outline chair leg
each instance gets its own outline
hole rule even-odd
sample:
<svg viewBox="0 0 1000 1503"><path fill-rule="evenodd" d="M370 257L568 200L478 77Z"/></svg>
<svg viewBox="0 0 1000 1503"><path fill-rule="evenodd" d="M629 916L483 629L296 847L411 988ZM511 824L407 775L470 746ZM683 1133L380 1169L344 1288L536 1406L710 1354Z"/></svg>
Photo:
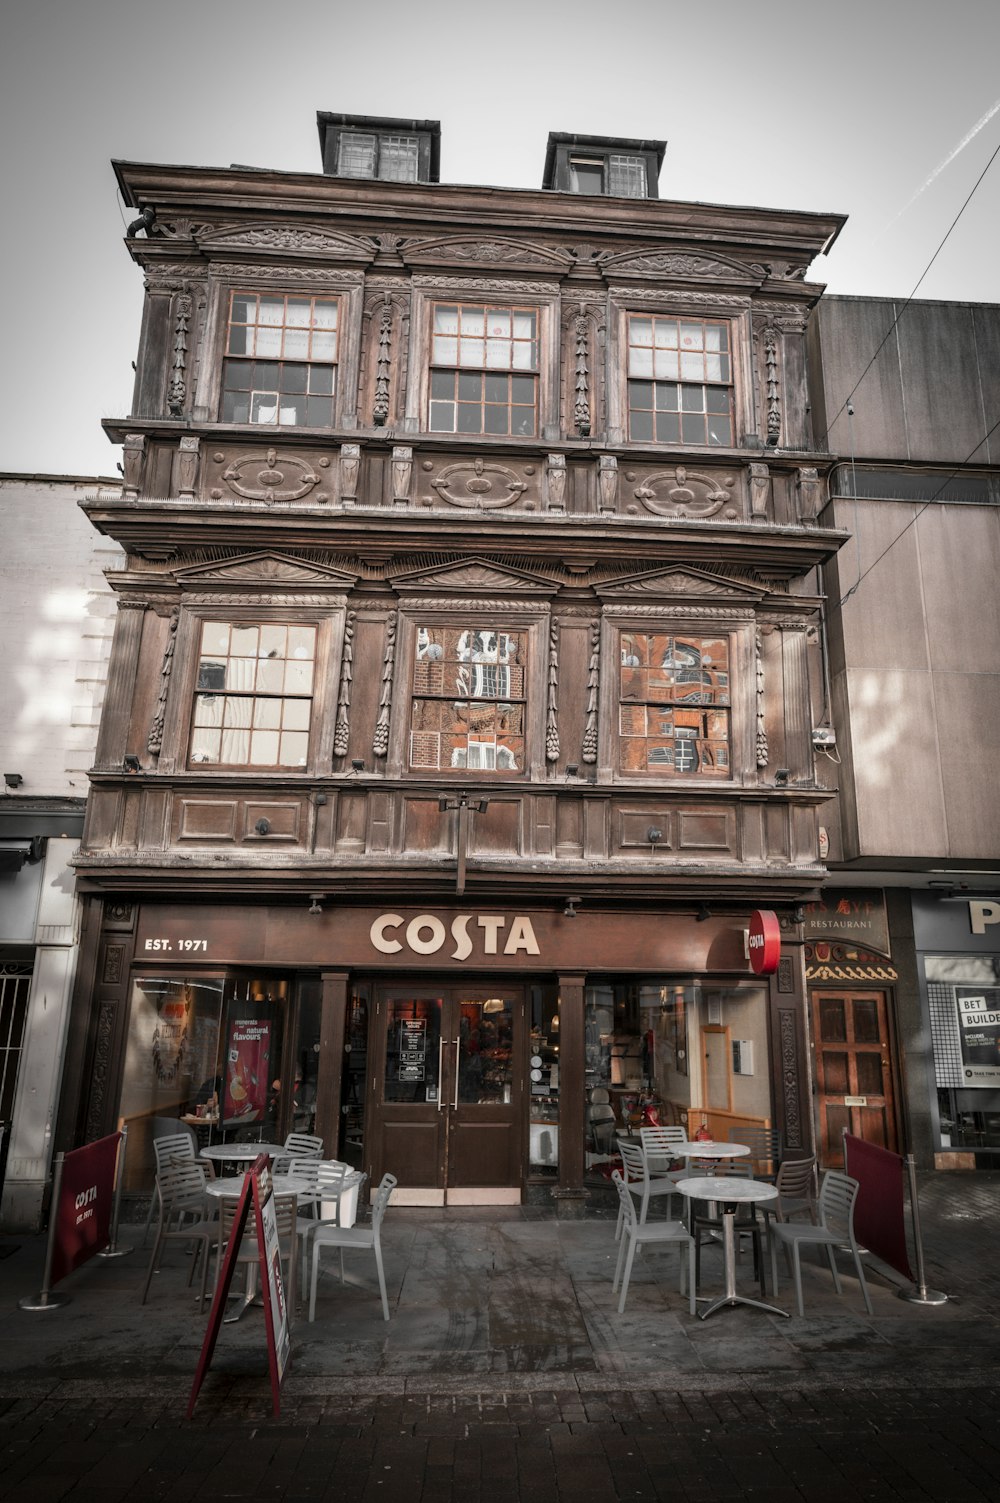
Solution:
<svg viewBox="0 0 1000 1503"><path fill-rule="evenodd" d="M833 1248L830 1244L826 1244L827 1257L833 1278L834 1286L837 1294L841 1295L843 1291L838 1272Z"/></svg>
<svg viewBox="0 0 1000 1503"><path fill-rule="evenodd" d="M776 1224L769 1224L769 1242L771 1277L771 1286L772 1296L776 1297L778 1292L777 1253L777 1247Z"/></svg>
<svg viewBox="0 0 1000 1503"><path fill-rule="evenodd" d="M696 1250L694 1244L689 1241L687 1250L688 1256L688 1280L689 1312L693 1317L696 1313L696 1275L695 1264ZM680 1258L683 1266L683 1251Z"/></svg>
<svg viewBox="0 0 1000 1503"><path fill-rule="evenodd" d="M618 1312L623 1314L626 1298L628 1285L637 1244L635 1237L630 1235L628 1252L625 1266L618 1307Z"/></svg>
<svg viewBox="0 0 1000 1503"><path fill-rule="evenodd" d="M864 1274L859 1251L852 1247L852 1253L862 1293L867 1314L871 1317L874 1313L869 1294L866 1281Z"/></svg>
<svg viewBox="0 0 1000 1503"><path fill-rule="evenodd" d="M612 1294L618 1291L621 1272L626 1250L626 1237L623 1235L619 1243L619 1249L615 1269L613 1281Z"/></svg>
<svg viewBox="0 0 1000 1503"><path fill-rule="evenodd" d="M308 1321L312 1323L315 1318L315 1311L318 1275L318 1267L321 1244L318 1240L314 1238L312 1251L309 1290Z"/></svg>
<svg viewBox="0 0 1000 1503"><path fill-rule="evenodd" d="M793 1271L795 1285L797 1312L800 1318L804 1318L804 1307L801 1274L800 1248L797 1242L792 1245Z"/></svg>
<svg viewBox="0 0 1000 1503"><path fill-rule="evenodd" d="M152 1222L154 1210L157 1206L159 1198L159 1189L158 1185L154 1185L154 1189L151 1197L144 1228L142 1240L140 1245L144 1248L147 1244L149 1230Z"/></svg>
<svg viewBox="0 0 1000 1503"><path fill-rule="evenodd" d="M140 1303L145 1304L147 1299L152 1277L157 1265L161 1247L161 1229L158 1228L157 1235L147 1272Z"/></svg>
<svg viewBox="0 0 1000 1503"><path fill-rule="evenodd" d="M373 1243L384 1317L387 1322L390 1318L384 1273L380 1243L377 1236Z"/></svg>

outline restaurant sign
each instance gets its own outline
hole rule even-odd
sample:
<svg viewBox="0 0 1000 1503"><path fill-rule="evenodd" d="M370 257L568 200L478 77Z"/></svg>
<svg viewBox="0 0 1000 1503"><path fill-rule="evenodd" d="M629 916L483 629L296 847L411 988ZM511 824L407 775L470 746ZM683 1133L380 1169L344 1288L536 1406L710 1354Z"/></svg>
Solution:
<svg viewBox="0 0 1000 1503"><path fill-rule="evenodd" d="M819 947L840 946L844 953L835 958L849 958L847 951L865 951L888 957L891 953L884 897L882 889L844 888L824 888L819 898L805 905L804 939L816 945L818 959L830 959L831 950Z"/></svg>

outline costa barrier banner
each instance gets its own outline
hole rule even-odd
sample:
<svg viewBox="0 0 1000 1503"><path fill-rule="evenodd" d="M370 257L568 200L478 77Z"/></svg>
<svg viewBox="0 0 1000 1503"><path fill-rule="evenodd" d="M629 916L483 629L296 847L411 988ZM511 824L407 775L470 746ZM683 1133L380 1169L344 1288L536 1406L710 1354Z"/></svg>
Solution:
<svg viewBox="0 0 1000 1503"><path fill-rule="evenodd" d="M844 1137L845 1172L860 1186L855 1208L854 1224L857 1240L867 1250L912 1281L914 1277L910 1267L907 1248L903 1188L903 1159L896 1154L845 1132Z"/></svg>
<svg viewBox="0 0 1000 1503"><path fill-rule="evenodd" d="M71 1152L57 1155L54 1166L53 1189L44 1274L41 1293L19 1299L20 1309L43 1310L59 1307L70 1300L65 1293L52 1294L52 1287L95 1256L114 1257L132 1249L117 1249L117 1232L122 1178L128 1129L124 1129Z"/></svg>
<svg viewBox="0 0 1000 1503"><path fill-rule="evenodd" d="M189 1399L187 1418L191 1417L223 1323L224 1312L236 1267L236 1259L249 1217L253 1216L258 1248L259 1287L264 1309L273 1410L276 1417L280 1414L280 1387L290 1354L289 1314L282 1278L280 1252L269 1157L262 1153L246 1173L210 1312L204 1340Z"/></svg>

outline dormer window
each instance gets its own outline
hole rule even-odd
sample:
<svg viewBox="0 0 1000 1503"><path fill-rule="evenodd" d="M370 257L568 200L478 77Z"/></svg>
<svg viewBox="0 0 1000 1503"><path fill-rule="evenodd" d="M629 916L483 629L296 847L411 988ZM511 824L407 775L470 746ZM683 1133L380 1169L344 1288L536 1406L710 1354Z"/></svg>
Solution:
<svg viewBox="0 0 1000 1503"><path fill-rule="evenodd" d="M658 197L658 177L666 146L665 141L643 140L549 133L542 189L580 195L641 199Z"/></svg>
<svg viewBox="0 0 1000 1503"><path fill-rule="evenodd" d="M340 137L338 161L338 176L405 182L418 182L419 142L416 136L394 135L379 135L356 132L343 132Z"/></svg>
<svg viewBox="0 0 1000 1503"><path fill-rule="evenodd" d="M579 194L642 198L647 197L646 164L643 157L620 154L610 154L606 157L584 156L569 156L569 191Z"/></svg>

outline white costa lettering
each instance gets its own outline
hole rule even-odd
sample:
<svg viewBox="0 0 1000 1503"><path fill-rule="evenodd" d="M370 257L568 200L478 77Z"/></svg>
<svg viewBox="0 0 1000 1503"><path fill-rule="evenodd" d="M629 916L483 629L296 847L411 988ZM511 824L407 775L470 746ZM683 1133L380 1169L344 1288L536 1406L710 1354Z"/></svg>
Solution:
<svg viewBox="0 0 1000 1503"><path fill-rule="evenodd" d="M510 919L500 914L460 914L451 919L450 932L454 946L450 958L463 962L473 955L475 945L469 930L474 918L478 929L482 931L482 954L488 956L500 954L501 933L506 930L502 953L506 955L526 954L539 956L540 950L530 917L517 914ZM406 948L418 955L437 954L445 945L448 935L445 923L434 914L420 914L408 920L398 913L385 913L372 922L369 933L373 949L384 955L398 954ZM393 931L399 931L405 924L404 939L400 939Z"/></svg>
<svg viewBox="0 0 1000 1503"><path fill-rule="evenodd" d="M95 1185L88 1189L79 1193L75 1199L75 1207L78 1211L97 1199L97 1186Z"/></svg>
<svg viewBox="0 0 1000 1503"><path fill-rule="evenodd" d="M404 921L401 915L389 913L381 916L373 922L370 931L370 938L374 948L384 954L398 953L403 947L399 940L386 938L386 930L399 927Z"/></svg>

